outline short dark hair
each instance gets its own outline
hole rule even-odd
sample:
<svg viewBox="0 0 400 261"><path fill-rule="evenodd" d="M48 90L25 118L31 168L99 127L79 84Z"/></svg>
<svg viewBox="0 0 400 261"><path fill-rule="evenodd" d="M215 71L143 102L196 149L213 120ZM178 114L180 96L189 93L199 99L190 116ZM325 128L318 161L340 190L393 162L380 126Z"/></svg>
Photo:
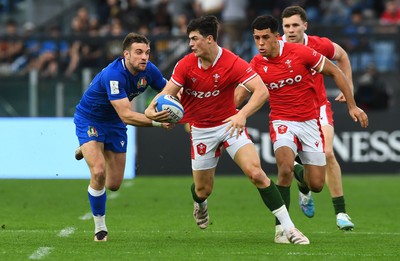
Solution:
<svg viewBox="0 0 400 261"><path fill-rule="evenodd" d="M278 32L279 24L277 19L270 15L263 15L255 18L251 25L252 30L259 30L270 29L272 33L276 33Z"/></svg>
<svg viewBox="0 0 400 261"><path fill-rule="evenodd" d="M135 43L144 43L148 45L150 45L150 41L143 35L138 34L134 33L129 33L127 35L123 41L122 48L123 46L123 51L128 50L130 50L132 44Z"/></svg>
<svg viewBox="0 0 400 261"><path fill-rule="evenodd" d="M188 36L191 32L195 31L199 31L199 32L202 36L206 37L209 35L213 36L214 40L217 41L218 39L218 30L219 24L218 20L215 16L211 15L207 16L202 16L198 18L192 19L189 23L187 27L187 32Z"/></svg>
<svg viewBox="0 0 400 261"><path fill-rule="evenodd" d="M306 12L302 7L298 6L290 6L288 7L287 7L282 11L281 15L281 19L290 17L294 15L299 15L301 19L303 22L307 22L307 16Z"/></svg>

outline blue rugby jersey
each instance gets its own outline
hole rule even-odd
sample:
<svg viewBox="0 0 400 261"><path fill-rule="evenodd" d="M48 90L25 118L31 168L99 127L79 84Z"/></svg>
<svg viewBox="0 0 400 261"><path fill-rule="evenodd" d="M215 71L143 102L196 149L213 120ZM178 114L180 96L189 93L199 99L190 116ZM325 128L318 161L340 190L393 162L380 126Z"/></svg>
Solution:
<svg viewBox="0 0 400 261"><path fill-rule="evenodd" d="M79 103L76 107L76 115L82 117L102 121L121 121L117 113L110 102L110 100L116 100L128 97L129 101L144 92L149 87L159 92L165 87L167 81L156 66L149 61L144 72L140 72L137 76L133 76L125 66L125 61L123 57L119 57L111 63L96 75L85 92Z"/></svg>

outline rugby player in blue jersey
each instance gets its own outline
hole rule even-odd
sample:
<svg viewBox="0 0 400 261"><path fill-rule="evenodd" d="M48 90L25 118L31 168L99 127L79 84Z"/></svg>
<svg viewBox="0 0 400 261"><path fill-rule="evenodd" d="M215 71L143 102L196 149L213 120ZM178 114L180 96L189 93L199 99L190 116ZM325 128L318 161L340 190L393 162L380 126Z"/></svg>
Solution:
<svg viewBox="0 0 400 261"><path fill-rule="evenodd" d="M167 81L156 66L149 61L150 49L149 40L144 36L133 33L129 33L125 38L122 45L123 55L112 62L95 76L76 108L74 119L76 131L80 146L75 154L77 159L84 157L91 173L90 183L88 187L88 195L95 225L95 234L94 241L107 241L108 231L105 221L106 195L106 188L112 191L118 191L123 179L126 159L127 137L126 129L127 124L140 127L161 127L167 129L173 128L175 124L155 122L148 118L142 113L133 111L130 101L145 91L149 86L159 92L165 87ZM168 111L158 112L163 120L167 120L169 116Z"/></svg>

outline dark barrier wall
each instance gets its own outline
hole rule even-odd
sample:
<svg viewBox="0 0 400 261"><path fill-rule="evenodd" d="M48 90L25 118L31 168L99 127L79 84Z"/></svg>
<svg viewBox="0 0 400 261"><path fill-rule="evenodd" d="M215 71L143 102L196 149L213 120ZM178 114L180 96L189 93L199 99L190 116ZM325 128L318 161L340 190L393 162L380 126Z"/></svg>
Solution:
<svg viewBox="0 0 400 261"><path fill-rule="evenodd" d="M354 123L346 112L334 113L335 125L335 134L334 149L343 173L370 174L377 173L400 174L400 112L368 112L370 125L367 129L360 128L359 123ZM180 124L172 132L157 128L137 128L137 175L171 175L180 174L191 175L189 135ZM276 174L277 172L268 126L268 116L263 113L257 113L247 120L248 131L260 153L263 167L267 173ZM226 152L221 158L217 170L217 174L236 174L241 173L240 169L236 166Z"/></svg>

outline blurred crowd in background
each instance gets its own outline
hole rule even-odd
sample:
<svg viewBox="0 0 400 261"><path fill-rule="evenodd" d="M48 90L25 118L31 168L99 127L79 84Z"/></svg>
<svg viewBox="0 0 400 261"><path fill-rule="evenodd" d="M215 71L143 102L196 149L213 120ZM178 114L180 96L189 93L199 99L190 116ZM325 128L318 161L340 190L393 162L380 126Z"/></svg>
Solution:
<svg viewBox="0 0 400 261"><path fill-rule="evenodd" d="M316 26L328 26L340 31L338 35L346 36L339 39L331 39L343 46L350 56L354 72L370 72L372 67L377 72L397 71L398 62L396 56L397 50L395 40L371 41L370 35L374 33L397 34L400 23L400 0L274 0L103 0L90 0L75 4L69 11L62 14L62 19L53 19L48 22L40 24L14 17L19 5L24 4L23 0L0 0L0 16L1 20L0 35L0 76L15 75L26 75L32 70L37 70L41 78L56 77L72 77L85 67L101 68L121 54L121 39L129 32L136 32L147 35L156 46L152 46L153 59L157 65L169 57L162 54L163 49L176 48L168 39L180 39L187 47L186 26L189 20L202 15L211 14L217 16L221 23L220 45L234 51L248 61L255 53L250 27L251 21L258 15L271 14L278 18L285 7L292 5L301 5L307 12L310 24L309 28ZM69 22L58 22L64 21L66 16Z"/></svg>

